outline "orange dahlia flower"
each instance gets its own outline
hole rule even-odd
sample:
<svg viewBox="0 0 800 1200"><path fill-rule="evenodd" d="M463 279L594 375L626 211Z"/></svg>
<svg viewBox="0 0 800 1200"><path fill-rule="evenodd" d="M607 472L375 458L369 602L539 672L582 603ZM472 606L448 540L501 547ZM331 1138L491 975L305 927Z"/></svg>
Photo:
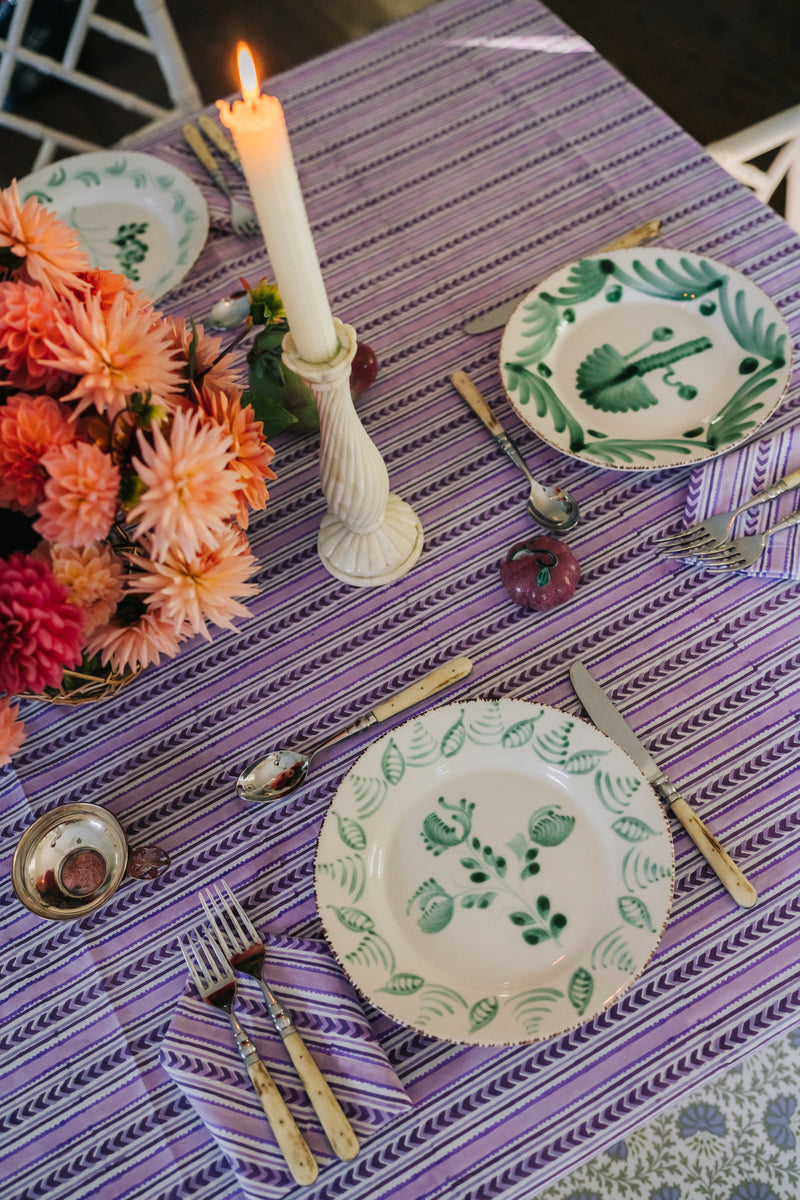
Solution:
<svg viewBox="0 0 800 1200"><path fill-rule="evenodd" d="M8 397L5 405L0 406L0 505L21 511L32 517L45 495L45 486L48 476L42 461L46 454L73 441L76 432L65 411L57 401L49 397L18 393Z"/></svg>
<svg viewBox="0 0 800 1200"><path fill-rule="evenodd" d="M120 472L108 455L93 443L74 443L57 448L41 458L49 476L44 488L46 497L39 507L39 517L33 526L46 540L77 546L104 539L108 534L117 512L120 481Z"/></svg>
<svg viewBox="0 0 800 1200"><path fill-rule="evenodd" d="M47 343L61 341L58 319L59 299L40 287L17 280L0 282L0 354L6 373L6 382L12 386L31 391L54 393L64 389L71 376L41 361L49 354Z"/></svg>
<svg viewBox="0 0 800 1200"><path fill-rule="evenodd" d="M12 181L10 187L0 191L0 247L7 247L19 260L18 274L22 280L38 284L49 292L62 293L69 290L82 290L77 274L89 267L87 253L81 248L79 235L39 203L34 195L21 204L16 181Z"/></svg>

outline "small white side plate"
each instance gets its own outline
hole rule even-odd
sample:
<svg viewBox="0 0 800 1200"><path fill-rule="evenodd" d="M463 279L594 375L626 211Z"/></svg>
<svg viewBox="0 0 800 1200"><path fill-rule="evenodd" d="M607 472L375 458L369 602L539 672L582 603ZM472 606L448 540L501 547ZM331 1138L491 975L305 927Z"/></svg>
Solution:
<svg viewBox="0 0 800 1200"><path fill-rule="evenodd" d="M22 179L18 186L22 201L33 195L79 233L93 266L126 275L134 286L155 300L176 286L195 262L205 243L209 226L208 210L198 186L180 170L155 157L140 153L115 150L77 155L50 165Z"/></svg>

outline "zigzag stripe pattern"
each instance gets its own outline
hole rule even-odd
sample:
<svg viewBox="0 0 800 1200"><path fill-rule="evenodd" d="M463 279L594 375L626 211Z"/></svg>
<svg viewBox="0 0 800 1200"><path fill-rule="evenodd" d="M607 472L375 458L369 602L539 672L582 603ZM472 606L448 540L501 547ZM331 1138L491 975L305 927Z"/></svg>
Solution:
<svg viewBox="0 0 800 1200"><path fill-rule="evenodd" d="M241 1134L204 1126L178 1079L210 1106L239 1084L220 1014L204 1008L183 1031L175 1026L191 994L176 938L197 921L196 891L224 877L273 937L271 952L287 1004L367 1133L354 1163L327 1161L307 1200L527 1199L704 1079L798 1021L798 688L797 581L782 577L711 577L657 558L658 536L683 526L698 484L708 485L733 453L695 470L610 472L559 454L504 405L497 373L498 336L464 341L465 317L518 292L632 224L631 213L662 216L670 243L728 263L762 285L800 338L797 239L595 54L498 50L495 39L559 39L569 31L535 0L443 0L429 11L291 72L281 80L303 189L333 307L374 346L382 365L378 381L357 406L387 464L394 489L416 507L427 541L414 572L390 588L354 590L326 575L317 562L316 539L323 508L315 437L279 438L271 500L249 530L260 562L252 618L146 673L108 702L75 710L24 702L28 739L0 784L5 862L33 817L67 801L101 802L121 820L131 844L162 844L172 859L156 881L125 881L109 903L79 922L45 923L20 907L7 876L0 884L0 1077L5 1102L0 1117L5 1192L16 1200L185 1200L293 1194L266 1157L252 1161ZM307 784L275 805L246 807L234 794L238 770L274 744L311 745L457 653L473 657L473 674L445 697L526 697L582 715L566 677L571 660L583 657L659 761L758 885L762 900L750 913L734 908L684 832L674 823L677 870L673 911L655 957L617 1003L563 1038L497 1050L452 1046L392 1023L372 1002L357 1002L337 967L306 1008L293 957L296 939L320 940L313 885L316 832L342 778L373 735L363 734L315 758ZM536 532L524 509L525 483L448 383L455 365L468 370L514 436L537 478L571 488L579 498L583 521L567 537L583 567L571 604L537 615L509 604L497 571L508 547ZM196 267L164 301L164 311L201 318L213 299L264 273L264 251L228 236L222 208L203 182L214 230ZM306 1127L321 1136L253 991L238 1000ZM759 436L741 448L737 480L757 487L785 460ZM174 123L140 143L191 171ZM800 390L794 382L767 429L781 438L797 424ZM347 1071L331 1057L342 1044L353 1048Z"/></svg>

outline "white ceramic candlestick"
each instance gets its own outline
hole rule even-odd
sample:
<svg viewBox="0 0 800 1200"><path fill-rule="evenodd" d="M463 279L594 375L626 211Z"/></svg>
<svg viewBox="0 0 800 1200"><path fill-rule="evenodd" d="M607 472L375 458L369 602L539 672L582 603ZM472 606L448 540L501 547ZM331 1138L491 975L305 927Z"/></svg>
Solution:
<svg viewBox="0 0 800 1200"><path fill-rule="evenodd" d="M412 508L390 491L388 473L383 459L357 417L350 390L350 367L357 348L356 329L333 318L340 346L335 356L325 363L310 363L299 356L290 330L283 342L283 359L287 366L301 376L313 392L319 409L321 438L320 469L322 487L329 509L321 524L317 549L324 566L334 577L357 586L381 586L404 576L415 565L423 546L423 528Z"/></svg>

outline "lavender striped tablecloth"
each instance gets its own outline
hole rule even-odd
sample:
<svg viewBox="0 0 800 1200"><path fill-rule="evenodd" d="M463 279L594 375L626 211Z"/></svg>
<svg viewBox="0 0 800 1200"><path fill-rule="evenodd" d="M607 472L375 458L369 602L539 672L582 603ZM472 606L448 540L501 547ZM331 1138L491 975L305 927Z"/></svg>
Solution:
<svg viewBox="0 0 800 1200"><path fill-rule="evenodd" d="M237 1197L236 1182L214 1143L159 1062L159 1050L186 977L175 938L196 917L198 889L224 876L246 900L256 921L297 936L320 936L312 892L314 838L340 778L367 736L315 763L311 783L280 804L248 808L233 793L237 770L272 743L313 741L452 654L471 654L475 672L449 695L530 697L580 713L566 671L574 655L585 659L761 891L760 904L749 913L736 908L677 825L675 902L665 937L651 965L621 1001L575 1033L526 1048L484 1049L446 1045L394 1025L368 1007L377 1036L414 1103L411 1111L372 1136L355 1163L329 1166L307 1197L524 1199L796 1021L800 854L796 794L800 774L798 584L784 579L706 577L656 556L653 536L681 524L690 469L615 474L560 455L523 428L503 400L498 372L499 332L468 339L460 331L466 317L531 285L557 266L651 216L664 220L663 242L727 262L765 287L797 337L800 326L800 243L788 228L716 167L698 146L535 0L445 0L427 11L273 81L284 105L333 308L377 351L382 374L360 406L365 426L384 454L394 489L414 506L425 526L426 546L415 571L387 590L354 590L331 579L316 561L315 540L323 510L314 437L276 439L278 477L267 512L253 526L262 588L252 619L144 675L112 701L77 711L28 706L29 738L13 769L3 772L0 1029L2 1196L17 1199ZM108 905L79 923L45 923L22 909L10 890L9 865L15 843L32 818L59 802L104 803L123 822L132 843L157 842L169 849L173 866L156 882L126 882ZM528 531L524 484L447 381L457 366L469 371L519 440L534 473L575 491L584 520L568 537L584 573L574 601L544 616L515 609L498 581L498 566L508 547ZM262 246L234 240L211 193L212 229L206 251L163 308L201 318L215 299L268 270ZM138 144L206 182L184 149L177 126ZM792 426L800 398L795 384L760 436Z"/></svg>

